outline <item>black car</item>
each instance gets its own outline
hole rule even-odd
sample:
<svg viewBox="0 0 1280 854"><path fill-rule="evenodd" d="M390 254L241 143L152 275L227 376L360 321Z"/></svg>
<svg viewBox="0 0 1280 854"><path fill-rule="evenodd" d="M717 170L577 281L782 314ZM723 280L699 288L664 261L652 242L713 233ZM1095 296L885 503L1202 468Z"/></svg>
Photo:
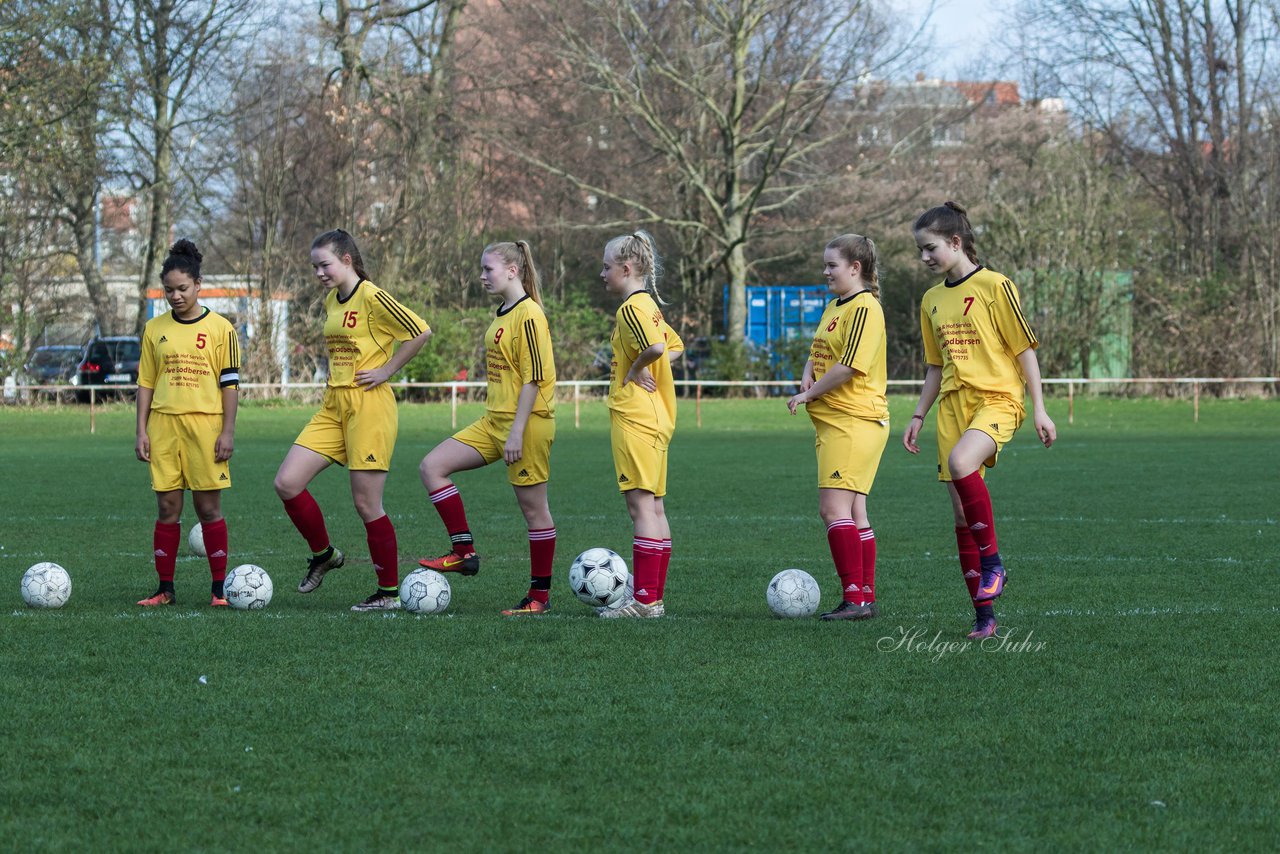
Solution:
<svg viewBox="0 0 1280 854"><path fill-rule="evenodd" d="M137 383L141 348L140 338L134 336L92 337L84 346L76 371L71 380L72 384L81 387L95 385L133 385ZM91 394L86 390L76 393L81 401L88 401Z"/></svg>

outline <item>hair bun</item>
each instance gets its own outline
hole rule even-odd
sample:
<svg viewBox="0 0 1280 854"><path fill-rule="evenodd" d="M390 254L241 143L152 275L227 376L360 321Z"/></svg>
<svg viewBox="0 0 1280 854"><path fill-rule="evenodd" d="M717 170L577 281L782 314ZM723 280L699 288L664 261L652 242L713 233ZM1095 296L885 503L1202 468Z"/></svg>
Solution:
<svg viewBox="0 0 1280 854"><path fill-rule="evenodd" d="M954 201L949 200L944 202L944 206L951 209L960 214L966 214L966 209Z"/></svg>
<svg viewBox="0 0 1280 854"><path fill-rule="evenodd" d="M170 248L169 253L172 256L184 256L194 258L198 264L202 261L202 255L193 242L187 239L180 239Z"/></svg>

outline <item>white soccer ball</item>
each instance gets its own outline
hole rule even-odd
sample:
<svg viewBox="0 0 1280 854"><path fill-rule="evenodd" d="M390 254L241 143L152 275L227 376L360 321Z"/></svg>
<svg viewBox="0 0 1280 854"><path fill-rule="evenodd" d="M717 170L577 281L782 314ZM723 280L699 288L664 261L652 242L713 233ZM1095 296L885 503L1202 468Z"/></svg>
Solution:
<svg viewBox="0 0 1280 854"><path fill-rule="evenodd" d="M573 592L582 602L595 607L616 606L626 601L628 580L630 576L626 562L617 553L605 548L592 548L580 554L574 561L569 570L569 583Z"/></svg>
<svg viewBox="0 0 1280 854"><path fill-rule="evenodd" d="M451 601L451 586L443 574L437 571L423 568L415 570L407 575L400 584L400 598L403 609L412 613L423 614L435 614L444 612L448 608Z"/></svg>
<svg viewBox="0 0 1280 854"><path fill-rule="evenodd" d="M783 570L773 577L766 589L766 598L768 606L775 616L789 618L809 617L817 611L820 600L820 591L816 580L808 573L802 570L792 568Z"/></svg>
<svg viewBox="0 0 1280 854"><path fill-rule="evenodd" d="M72 582L69 573L60 565L50 562L41 562L32 566L24 573L21 583L21 594L24 601L28 606L39 608L59 608L67 602L72 592Z"/></svg>
<svg viewBox="0 0 1280 854"><path fill-rule="evenodd" d="M261 567L249 563L236 567L227 573L224 582L224 595L231 607L239 610L264 609L270 602L273 595L273 583L267 572Z"/></svg>
<svg viewBox="0 0 1280 854"><path fill-rule="evenodd" d="M188 545L192 553L201 557L207 557L207 550L204 543L201 523L197 522L192 528L189 533L188 540Z"/></svg>

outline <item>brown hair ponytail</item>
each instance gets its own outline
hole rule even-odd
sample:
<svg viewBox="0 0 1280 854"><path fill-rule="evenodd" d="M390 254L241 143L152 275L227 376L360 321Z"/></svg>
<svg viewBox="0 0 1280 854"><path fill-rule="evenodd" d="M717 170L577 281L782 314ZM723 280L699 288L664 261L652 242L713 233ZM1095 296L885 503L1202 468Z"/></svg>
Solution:
<svg viewBox="0 0 1280 854"><path fill-rule="evenodd" d="M943 205L931 208L923 213L914 223L913 230L930 232L948 239L958 235L961 239L962 249L973 264L980 264L976 251L974 233L964 208L954 201L946 201Z"/></svg>

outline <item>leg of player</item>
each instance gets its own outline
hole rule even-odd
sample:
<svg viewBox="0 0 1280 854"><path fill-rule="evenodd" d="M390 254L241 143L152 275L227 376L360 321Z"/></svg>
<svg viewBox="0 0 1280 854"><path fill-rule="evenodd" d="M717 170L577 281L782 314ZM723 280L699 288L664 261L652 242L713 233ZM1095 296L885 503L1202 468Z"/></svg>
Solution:
<svg viewBox="0 0 1280 854"><path fill-rule="evenodd" d="M450 551L436 558L424 558L419 561L420 566L442 572L457 572L463 575L475 575L479 569L479 559L474 546L474 540L468 525L462 500L456 486L450 478L454 473L482 467L486 464L484 458L478 450L451 437L441 442L423 458L419 468L421 479L450 536L452 546Z"/></svg>
<svg viewBox="0 0 1280 854"><path fill-rule="evenodd" d="M870 525L867 509L867 494L855 492L852 514L859 535L862 570L862 593L861 598L867 617L879 616L875 588L876 544L874 532Z"/></svg>
<svg viewBox="0 0 1280 854"><path fill-rule="evenodd" d="M662 607L664 602L666 581L672 552L672 541L669 523L665 513L665 506L663 497L655 497L654 506L660 520L660 525L663 536L663 551L659 568L658 585L658 596L657 603Z"/></svg>
<svg viewBox="0 0 1280 854"><path fill-rule="evenodd" d="M155 568L160 581L156 593L137 602L139 606L150 607L176 604L174 581L177 553L181 539L181 528L180 521L184 498L182 489L172 491L156 492L158 509L158 514L153 533L153 549Z"/></svg>
<svg viewBox="0 0 1280 854"><path fill-rule="evenodd" d="M224 595L224 582L229 555L228 534L226 523L221 511L221 490L193 491L191 495L200 523L211 575L211 607L226 607L228 603Z"/></svg>
<svg viewBox="0 0 1280 854"><path fill-rule="evenodd" d="M395 610L399 608L398 547L395 530L383 507L383 494L387 475L387 471L353 470L350 474L351 491L355 507L366 527L367 541L378 584L377 590L368 598L352 607L353 611Z"/></svg>
<svg viewBox="0 0 1280 854"><path fill-rule="evenodd" d="M821 615L822 620L863 619L872 616L862 602L863 572L861 557L862 553L857 524L854 518L856 492L847 489L829 488L819 488L819 507L820 515L827 528L827 537L834 564L842 585L842 601L832 610Z"/></svg>
<svg viewBox="0 0 1280 854"><path fill-rule="evenodd" d="M634 536L632 558L633 585L634 591L632 599L619 608L601 610L600 616L609 619L632 617L648 618L661 617L665 612L664 604L658 601L658 587L663 551L663 541L667 534L665 526L665 514L659 514L654 494L648 490L634 489L624 493L629 513L633 521Z"/></svg>
<svg viewBox="0 0 1280 854"><path fill-rule="evenodd" d="M964 507L959 494L953 483L948 483L948 493L952 503L957 550L961 569L968 593L975 610L974 628L967 636L971 639L981 639L992 636L997 628L992 600L981 597L979 593L982 567L981 554L965 516Z"/></svg>
<svg viewBox="0 0 1280 854"><path fill-rule="evenodd" d="M547 483L526 486L512 486L526 522L529 540L530 564L530 581L528 593L514 608L503 610L501 614L508 616L544 614L550 610L549 599L556 542L556 531L547 500Z"/></svg>
<svg viewBox="0 0 1280 854"><path fill-rule="evenodd" d="M998 449L994 439L982 431L970 429L965 432L948 457L948 465L952 478L952 484L963 508L965 519L981 555L981 577L977 596L984 600L993 600L1001 595L1006 579L1006 571L999 554L990 495L981 474L984 462L994 456Z"/></svg>
<svg viewBox="0 0 1280 854"><path fill-rule="evenodd" d="M276 475L273 487L283 502L287 514L312 551L306 574L298 587L299 593L308 593L318 588L327 572L342 566L345 559L343 554L330 543L324 517L318 505L308 491L307 486L316 476L331 464L331 460L316 452L295 444L290 449Z"/></svg>

